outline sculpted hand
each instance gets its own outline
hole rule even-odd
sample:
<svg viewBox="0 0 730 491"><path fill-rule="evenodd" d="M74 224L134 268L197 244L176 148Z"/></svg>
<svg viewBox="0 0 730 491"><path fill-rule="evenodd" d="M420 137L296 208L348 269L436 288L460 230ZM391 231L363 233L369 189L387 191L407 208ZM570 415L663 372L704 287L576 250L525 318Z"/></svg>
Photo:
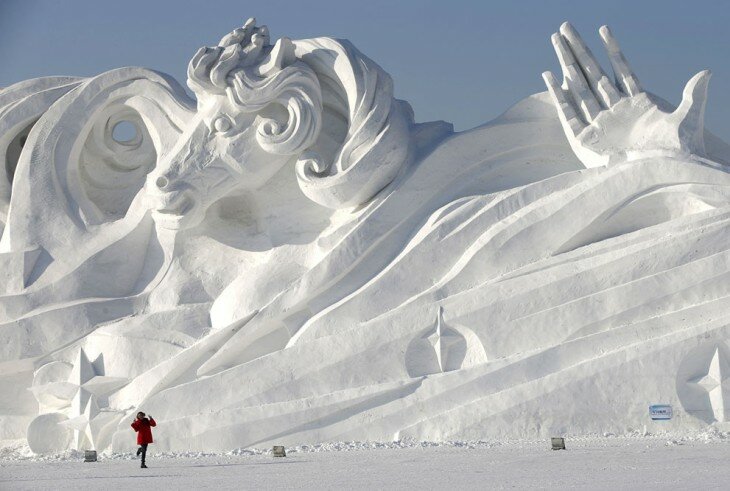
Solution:
<svg viewBox="0 0 730 491"><path fill-rule="evenodd" d="M682 101L677 109L641 90L639 83L607 26L600 27L599 33L608 52L615 76L615 83L610 80L574 28L566 22L551 39L563 71L563 85L559 85L551 71L542 74L556 108L565 133L574 152L587 168L659 155L687 157L691 154L702 156L704 152L703 121L710 71L703 71L691 78L684 89Z"/></svg>

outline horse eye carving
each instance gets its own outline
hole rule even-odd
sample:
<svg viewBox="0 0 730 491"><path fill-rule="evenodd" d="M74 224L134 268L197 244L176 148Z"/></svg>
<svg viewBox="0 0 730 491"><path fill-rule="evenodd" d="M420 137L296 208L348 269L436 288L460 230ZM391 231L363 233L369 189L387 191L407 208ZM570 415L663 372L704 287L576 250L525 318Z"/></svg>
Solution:
<svg viewBox="0 0 730 491"><path fill-rule="evenodd" d="M223 115L216 118L213 124L214 131L218 133L224 133L230 130L233 125L231 119Z"/></svg>

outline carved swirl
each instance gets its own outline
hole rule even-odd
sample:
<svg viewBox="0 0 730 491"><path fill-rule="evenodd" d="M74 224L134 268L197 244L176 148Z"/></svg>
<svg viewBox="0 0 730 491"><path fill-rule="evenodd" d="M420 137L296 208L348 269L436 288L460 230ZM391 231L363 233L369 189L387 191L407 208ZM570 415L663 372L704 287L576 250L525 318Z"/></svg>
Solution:
<svg viewBox="0 0 730 491"><path fill-rule="evenodd" d="M238 70L233 76L233 86L228 89L229 96L239 105L250 110L259 110L272 103L279 103L287 109L288 119L284 125L271 118L263 118L257 129L257 140L263 149L271 153L285 155L292 155L300 153L313 144L319 134L321 126L322 104L319 84L313 71L303 63L297 62L267 78L257 78L247 69Z"/></svg>

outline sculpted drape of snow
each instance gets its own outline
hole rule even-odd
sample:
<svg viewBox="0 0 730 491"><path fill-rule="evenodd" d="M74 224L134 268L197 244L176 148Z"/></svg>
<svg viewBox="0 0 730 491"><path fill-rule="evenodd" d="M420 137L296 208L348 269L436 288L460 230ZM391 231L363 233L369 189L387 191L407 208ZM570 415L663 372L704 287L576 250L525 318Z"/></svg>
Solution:
<svg viewBox="0 0 730 491"><path fill-rule="evenodd" d="M82 79L75 77L45 77L19 83L0 91L0 165L0 212L0 219L4 227L7 217L8 208L10 204L11 186L21 152L25 146L32 127L48 108L65 94L79 85Z"/></svg>
<svg viewBox="0 0 730 491"><path fill-rule="evenodd" d="M296 169L302 191L314 201L332 209L363 204L393 180L408 157L410 146L409 126L412 122L412 111L408 103L393 99L393 84L390 76L371 60L361 54L349 41L319 38L295 42L297 56L315 69L321 82L328 110L347 121L347 133L341 146L333 151L325 148L312 149L299 158Z"/></svg>

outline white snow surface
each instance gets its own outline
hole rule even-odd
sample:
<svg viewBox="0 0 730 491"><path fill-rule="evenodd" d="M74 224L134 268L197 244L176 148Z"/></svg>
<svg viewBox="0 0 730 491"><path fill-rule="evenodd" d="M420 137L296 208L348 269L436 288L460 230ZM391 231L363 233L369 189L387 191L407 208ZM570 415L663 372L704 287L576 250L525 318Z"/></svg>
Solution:
<svg viewBox="0 0 730 491"><path fill-rule="evenodd" d="M132 454L102 454L97 463L83 463L83 454L73 451L54 456L35 456L28 450L6 447L0 458L0 488L9 490L66 489L271 489L552 489L725 489L730 479L730 468L726 464L730 454L730 433L711 430L690 436L676 437L666 434L655 435L591 436L566 438L566 451L551 451L547 441L467 442L332 442L327 444L288 448L286 458L274 458L269 451L243 449L220 453L187 452L158 454L150 446L147 469L141 469Z"/></svg>
<svg viewBox="0 0 730 491"><path fill-rule="evenodd" d="M563 71L563 85L546 73L548 92L527 96L492 122L458 134L445 122L416 123L408 103L395 99L391 77L347 41L328 38L271 41L268 29L251 20L192 57L187 76L195 101L169 76L130 66L87 78L49 77L21 82L0 91L0 439L25 441L33 453L49 454L90 448L120 454L134 449L133 419L139 410L155 416L155 452L212 452L350 441L496 441L556 436L648 433L693 434L730 422L730 146L703 128L709 71L690 78L677 108L641 88L607 27L599 31L614 64L616 84L600 68L568 23L552 37ZM459 445L423 450L433 458L458 459ZM651 421L650 405L671 405L671 421ZM137 131L128 141L114 139L114 127L125 121ZM402 457L417 449L384 449ZM472 445L477 457L494 449ZM109 458L110 469L126 464Z"/></svg>

